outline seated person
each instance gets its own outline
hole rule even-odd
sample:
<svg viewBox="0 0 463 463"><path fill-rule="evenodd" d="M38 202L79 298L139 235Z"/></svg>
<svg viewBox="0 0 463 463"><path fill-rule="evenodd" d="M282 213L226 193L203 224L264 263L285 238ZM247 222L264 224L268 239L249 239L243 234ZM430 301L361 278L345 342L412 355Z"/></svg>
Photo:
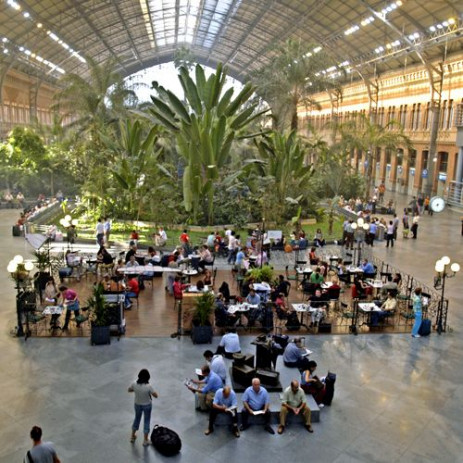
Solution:
<svg viewBox="0 0 463 463"><path fill-rule="evenodd" d="M196 380L192 379L191 382L198 385L205 385L201 388L196 388L192 386L188 386L188 389L197 394L199 407L200 410L205 411L209 410L212 406L213 401L216 391L222 388L223 385L222 380L217 374L210 370L210 368L208 365L204 365L201 369L201 375L204 379L200 380Z"/></svg>
<svg viewBox="0 0 463 463"><path fill-rule="evenodd" d="M146 260L153 265L159 265L161 261L161 256L159 252L155 250L151 245L148 249L147 254L147 256Z"/></svg>
<svg viewBox="0 0 463 463"><path fill-rule="evenodd" d="M229 286L227 282L223 282L220 287L219 289L219 293L220 293L223 295L224 301L228 303L230 300L230 291Z"/></svg>
<svg viewBox="0 0 463 463"><path fill-rule="evenodd" d="M261 299L254 289L255 288L250 288L249 293L246 297L245 301L249 304L252 305L259 305L261 301Z"/></svg>
<svg viewBox="0 0 463 463"><path fill-rule="evenodd" d="M222 293L218 293L216 298L215 305L215 312L214 310L215 318L215 325L218 327L227 327L234 326L237 321L236 315L229 313L225 304L224 297Z"/></svg>
<svg viewBox="0 0 463 463"><path fill-rule="evenodd" d="M325 386L321 380L314 374L317 367L317 362L311 360L306 363L306 367L304 369L301 374L301 388L307 393L312 394L315 400L321 409L324 405L322 403L325 393Z"/></svg>
<svg viewBox="0 0 463 463"><path fill-rule="evenodd" d="M205 285L203 280L199 280L198 282L197 280L196 287L198 292L205 292Z"/></svg>
<svg viewBox="0 0 463 463"><path fill-rule="evenodd" d="M210 270L206 269L202 280L205 286L209 286L212 287L213 285L213 278L212 274Z"/></svg>
<svg viewBox="0 0 463 463"><path fill-rule="evenodd" d="M321 268L319 267L317 267L314 272L310 275L309 280L312 284L320 286L324 282L324 278L321 272Z"/></svg>
<svg viewBox="0 0 463 463"><path fill-rule="evenodd" d="M82 267L82 259L78 254L77 252L72 252L69 250L67 250L65 255L66 265L74 270L75 270L76 275L78 282L80 279Z"/></svg>
<svg viewBox="0 0 463 463"><path fill-rule="evenodd" d="M323 295L320 289L317 289L314 295L309 297L308 301L311 307L317 309L311 313L311 321L310 326L317 326L326 316L327 311L328 307L328 303L325 295Z"/></svg>
<svg viewBox="0 0 463 463"><path fill-rule="evenodd" d="M226 366L222 355L217 354L213 354L213 352L207 349L203 354L204 357L211 370L215 373L221 378L224 386L226 382Z"/></svg>
<svg viewBox="0 0 463 463"><path fill-rule="evenodd" d="M121 292L123 291L123 287L120 280L115 279L117 280L111 278L108 272L103 275L103 282L102 280L103 290L105 292L110 292L112 293L117 292Z"/></svg>
<svg viewBox="0 0 463 463"><path fill-rule="evenodd" d="M229 328L227 334L223 335L216 352L218 354L224 354L226 358L233 359L233 354L241 352L239 337L234 328Z"/></svg>
<svg viewBox="0 0 463 463"><path fill-rule="evenodd" d="M318 265L319 261L319 259L317 255L316 254L316 249L315 247L311 247L310 251L307 254L307 260L309 261L310 265Z"/></svg>
<svg viewBox="0 0 463 463"><path fill-rule="evenodd" d="M133 254L135 257L135 255L137 251L137 247L134 242L131 241L130 247L126 254L125 259L125 261L126 263L130 261L130 258Z"/></svg>
<svg viewBox="0 0 463 463"><path fill-rule="evenodd" d="M203 245L199 252L200 256L200 259L198 264L200 271L204 271L205 266L209 264L210 265L213 261L213 256L207 245Z"/></svg>
<svg viewBox="0 0 463 463"><path fill-rule="evenodd" d="M138 281L139 280L135 277L129 279L126 290L125 295L125 309L129 310L132 306L131 300L130 298L134 297L138 297L139 292L140 290Z"/></svg>
<svg viewBox="0 0 463 463"><path fill-rule="evenodd" d="M389 292L387 298L381 306L381 311L371 311L371 326L378 326L379 322L389 315L394 313L397 307L397 300L393 296L391 292Z"/></svg>
<svg viewBox="0 0 463 463"><path fill-rule="evenodd" d="M326 295L327 299L331 300L335 300L339 299L341 288L339 284L339 280L337 276L332 278L332 284L326 291Z"/></svg>
<svg viewBox="0 0 463 463"><path fill-rule="evenodd" d="M314 245L317 247L321 247L325 246L326 242L323 236L322 232L320 228L318 228L315 234L314 239Z"/></svg>
<svg viewBox="0 0 463 463"><path fill-rule="evenodd" d="M49 306L52 305L56 305L60 294L57 288L53 277L50 276L47 280L44 290L44 296L45 304ZM51 317L50 324L51 328L59 328L58 323L59 317L60 319L60 314L53 314Z"/></svg>
<svg viewBox="0 0 463 463"><path fill-rule="evenodd" d="M290 287L291 289L291 284L286 280L285 279L284 275L280 274L278 278L278 284L275 289L276 296L277 295L281 293L283 293L286 297L289 295Z"/></svg>
<svg viewBox="0 0 463 463"><path fill-rule="evenodd" d="M313 433L313 429L311 425L311 412L306 402L306 397L304 391L301 389L297 380L292 380L290 386L283 391L282 404L280 411L280 424L278 430L278 434L282 434L285 429L287 413L291 412L297 415L302 414L305 427L309 433Z"/></svg>
<svg viewBox="0 0 463 463"><path fill-rule="evenodd" d="M354 280L354 284L352 287L352 298L365 298L369 295L372 294L372 287L368 285L357 275Z"/></svg>
<svg viewBox="0 0 463 463"><path fill-rule="evenodd" d="M263 411L265 418L265 430L271 434L275 433L270 424L271 419L271 415L269 407L269 396L267 391L260 383L260 379L256 378L252 378L252 386L249 386L245 391L242 398L244 407L241 416L242 420L241 431L246 430L249 426L248 422L249 420L249 415L254 415L254 412L259 411Z"/></svg>
<svg viewBox="0 0 463 463"><path fill-rule="evenodd" d="M389 292L393 297L397 296L398 291L398 287L397 283L393 281L392 275L388 275L387 280L389 281L382 286L381 291L381 295L386 296Z"/></svg>
<svg viewBox="0 0 463 463"><path fill-rule="evenodd" d="M274 311L273 318L273 323L275 330L276 335L276 328L282 328L285 326L289 310L286 303L284 294L280 293L277 298L273 306Z"/></svg>
<svg viewBox="0 0 463 463"><path fill-rule="evenodd" d="M235 392L231 388L230 386L226 386L216 391L210 411L208 429L203 433L207 435L211 434L214 430L213 426L217 416L220 413L228 413L232 419L233 427L232 431L235 437L240 437L238 426L237 413L237 400Z"/></svg>
<svg viewBox="0 0 463 463"><path fill-rule="evenodd" d="M402 278L400 273L395 273L394 277L393 278L393 282L397 283L398 289L400 289L402 282Z"/></svg>
<svg viewBox="0 0 463 463"><path fill-rule="evenodd" d="M97 253L97 260L98 268L101 273L101 268L105 269L104 270L104 273L112 273L114 261L113 257L111 255L104 246L100 246L100 248L98 252Z"/></svg>
<svg viewBox="0 0 463 463"><path fill-rule="evenodd" d="M364 274L373 274L375 273L375 269L372 263L367 260L369 259L364 259L363 263L360 267L362 270Z"/></svg>
<svg viewBox="0 0 463 463"><path fill-rule="evenodd" d="M76 291L70 289L63 285L59 287L59 291L61 294L61 303L66 310L65 321L64 325L62 329L64 331L68 329L68 327L72 311L76 320L80 314L80 310L78 298ZM81 322L76 322L76 325L79 326Z"/></svg>
<svg viewBox="0 0 463 463"><path fill-rule="evenodd" d="M294 367L298 368L303 365L304 356L303 355L303 351L301 348L301 339L296 337L293 341L288 343L284 351L283 355L283 359L284 365L291 368Z"/></svg>

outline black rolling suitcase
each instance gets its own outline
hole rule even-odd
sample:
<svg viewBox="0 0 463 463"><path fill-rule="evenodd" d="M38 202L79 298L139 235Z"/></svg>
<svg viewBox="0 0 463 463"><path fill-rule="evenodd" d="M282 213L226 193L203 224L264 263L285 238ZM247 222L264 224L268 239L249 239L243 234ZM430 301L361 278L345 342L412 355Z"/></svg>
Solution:
<svg viewBox="0 0 463 463"><path fill-rule="evenodd" d="M420 326L418 334L421 336L429 336L431 333L431 320L427 319L423 319Z"/></svg>
<svg viewBox="0 0 463 463"><path fill-rule="evenodd" d="M301 325L298 317L297 312L290 312L288 315L286 325L286 329L289 331L297 331L300 329Z"/></svg>
<svg viewBox="0 0 463 463"><path fill-rule="evenodd" d="M168 428L159 425L155 425L151 434L151 440L153 445L162 455L167 456L173 456L179 453L182 445L181 440L178 434L174 431Z"/></svg>
<svg viewBox="0 0 463 463"><path fill-rule="evenodd" d="M324 406L325 405L330 406L332 402L334 395L334 385L336 381L336 374L329 372L328 373L325 379L325 393L323 399Z"/></svg>

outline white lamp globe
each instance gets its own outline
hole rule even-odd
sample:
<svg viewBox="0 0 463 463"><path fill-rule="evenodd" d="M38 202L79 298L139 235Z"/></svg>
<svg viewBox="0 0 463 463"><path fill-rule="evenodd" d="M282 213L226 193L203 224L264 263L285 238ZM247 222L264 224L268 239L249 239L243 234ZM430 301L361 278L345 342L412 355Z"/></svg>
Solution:
<svg viewBox="0 0 463 463"><path fill-rule="evenodd" d="M78 223L78 219L73 219L71 222L72 225L76 226Z"/></svg>
<svg viewBox="0 0 463 463"><path fill-rule="evenodd" d="M445 266L443 262L440 260L436 262L435 267L435 271L440 273L444 271Z"/></svg>
<svg viewBox="0 0 463 463"><path fill-rule="evenodd" d="M65 226L66 220L63 218L62 219L61 218L59 222L64 228Z"/></svg>
<svg viewBox="0 0 463 463"><path fill-rule="evenodd" d="M13 259L14 262L18 264L22 264L24 260L22 256L20 255L16 255Z"/></svg>
<svg viewBox="0 0 463 463"><path fill-rule="evenodd" d="M369 226L366 222L363 226L363 228L365 231L369 230L370 227Z"/></svg>
<svg viewBox="0 0 463 463"><path fill-rule="evenodd" d="M12 273L16 272L17 268L17 264L13 260L11 261L10 261L7 267L7 271L10 273Z"/></svg>
<svg viewBox="0 0 463 463"><path fill-rule="evenodd" d="M29 261L25 263L25 269L26 271L30 271L34 268L34 264L31 262Z"/></svg>
<svg viewBox="0 0 463 463"><path fill-rule="evenodd" d="M351 226L353 230L356 230L357 228L357 224L356 223L352 223Z"/></svg>
<svg viewBox="0 0 463 463"><path fill-rule="evenodd" d="M70 215L67 215L63 218L68 222L72 221L71 220L71 216Z"/></svg>
<svg viewBox="0 0 463 463"><path fill-rule="evenodd" d="M363 218L359 218L357 221L358 226L362 227L364 223L364 219Z"/></svg>
<svg viewBox="0 0 463 463"><path fill-rule="evenodd" d="M451 266L451 270L456 273L460 271L460 265L457 263L453 263Z"/></svg>
<svg viewBox="0 0 463 463"><path fill-rule="evenodd" d="M448 256L444 256L440 259L441 261L441 263L442 261L444 265L446 265L450 264L450 258Z"/></svg>

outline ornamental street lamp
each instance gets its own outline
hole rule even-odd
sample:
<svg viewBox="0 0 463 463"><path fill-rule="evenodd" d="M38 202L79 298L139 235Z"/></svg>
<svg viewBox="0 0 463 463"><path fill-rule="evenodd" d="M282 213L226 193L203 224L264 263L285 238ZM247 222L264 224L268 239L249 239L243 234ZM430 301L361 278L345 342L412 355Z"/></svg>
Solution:
<svg viewBox="0 0 463 463"><path fill-rule="evenodd" d="M359 217L356 222L352 223L351 226L355 234L355 238L357 242L357 266L360 266L361 260L361 245L366 239L366 234L369 229L369 224L365 222L363 218Z"/></svg>
<svg viewBox="0 0 463 463"><path fill-rule="evenodd" d="M437 330L438 334L445 330L446 320L447 311L445 311L445 320L443 320L444 316L445 288L445 282L447 278L453 278L460 269L460 265L457 263L451 263L450 264L451 260L448 256L444 256L435 263L435 270L437 274L434 281L434 289L441 289L441 297L438 308L437 317Z"/></svg>
<svg viewBox="0 0 463 463"><path fill-rule="evenodd" d="M34 268L34 264L29 261L24 261L24 258L20 255L16 255L9 263L6 270L10 273L12 278L15 282L15 289L17 290L16 301L17 323L16 333L17 337L22 337L24 334L22 320L22 306L21 295L27 285L30 271Z"/></svg>

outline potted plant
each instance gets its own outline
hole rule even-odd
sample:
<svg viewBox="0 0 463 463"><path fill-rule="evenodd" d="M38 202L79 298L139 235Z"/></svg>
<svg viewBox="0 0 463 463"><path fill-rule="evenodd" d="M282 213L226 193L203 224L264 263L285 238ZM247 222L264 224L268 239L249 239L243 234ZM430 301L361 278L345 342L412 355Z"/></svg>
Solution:
<svg viewBox="0 0 463 463"><path fill-rule="evenodd" d="M109 309L103 294L103 287L100 285L95 285L92 297L87 302L90 314L91 330L91 345L97 345L110 344L110 332Z"/></svg>
<svg viewBox="0 0 463 463"><path fill-rule="evenodd" d="M261 268L254 268L249 270L246 276L247 279L252 278L250 277L254 278L255 283L256 282L263 282L272 283L274 279L274 271L272 267L268 265L265 265Z"/></svg>
<svg viewBox="0 0 463 463"><path fill-rule="evenodd" d="M191 336L193 344L211 343L213 335L213 328L210 320L214 310L214 306L215 298L213 292L207 292L198 297L195 303L195 308L193 315Z"/></svg>

